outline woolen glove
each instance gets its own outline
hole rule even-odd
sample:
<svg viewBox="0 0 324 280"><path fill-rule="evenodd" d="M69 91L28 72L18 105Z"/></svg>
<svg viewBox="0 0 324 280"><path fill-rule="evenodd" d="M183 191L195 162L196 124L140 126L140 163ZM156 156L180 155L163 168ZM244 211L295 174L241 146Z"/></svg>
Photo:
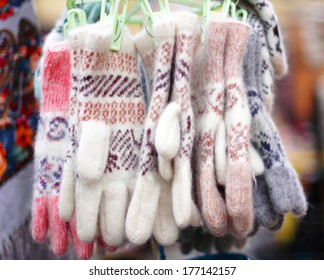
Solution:
<svg viewBox="0 0 324 280"><path fill-rule="evenodd" d="M195 46L198 41L198 35L197 28L199 25L199 20L197 16L191 13L179 13L173 15L176 33L175 36L175 49L172 73L172 87L170 101L158 121L155 137L155 143L158 156L159 170L162 177L167 181L172 180L172 204L173 212L177 225L181 228L185 228L190 225L196 226L200 226L200 216L197 208L193 200L191 159L194 139L194 119L191 101L191 71Z"/></svg>
<svg viewBox="0 0 324 280"><path fill-rule="evenodd" d="M275 212L284 214L291 210L297 215L305 215L307 208L307 204L297 175L287 158L284 151L279 134L272 120L264 107L261 88L261 67L259 61L260 54L257 50L252 53L247 52L246 58L247 60L245 71L245 79L248 89L249 87L248 95L250 111L252 118L252 123L251 132L253 144L265 163L265 172L264 177L259 177L257 181L261 186L268 185L269 196L273 205L275 211L269 211L271 207L266 210L270 216L266 219L267 221L264 225L271 228L278 218ZM257 40L258 36L254 36L252 44L260 45ZM265 201L269 199L262 199L262 202L257 204L266 207ZM259 194L263 191L265 195L267 190L258 190ZM254 46L254 50L261 49ZM263 220L266 214L263 214Z"/></svg>
<svg viewBox="0 0 324 280"><path fill-rule="evenodd" d="M164 180L161 176L158 169L158 155L154 144L155 140L155 133L158 120L160 116L167 104L169 98L170 90L171 69L174 47L175 26L170 17L166 17L155 22L152 29L157 45L152 48L152 39L143 41L137 40L137 45L140 51L147 73L153 73L151 82L149 77L149 82L152 94L149 94L149 105L148 112L146 117L139 161L139 170L133 195L128 210L126 222L126 233L129 240L133 243L139 245L143 244L154 234L159 243L163 243L167 244L175 241L178 235L178 228L174 227L172 215L167 215L172 223L169 229L163 217L159 216L159 211L166 206L170 206L169 202L170 198L170 183ZM144 45L149 46L145 52ZM161 233L167 234L166 236L159 234Z"/></svg>
<svg viewBox="0 0 324 280"><path fill-rule="evenodd" d="M74 233L75 229L72 223L69 225L59 218L58 207L58 203L61 187L61 179L64 160L66 156L68 143L69 99L71 85L70 76L71 63L70 62L70 51L66 42L61 42L53 44L47 48L44 63L42 90L42 101L39 124L35 146L35 177L33 208L33 235L35 240L40 242L45 240L49 231L50 240L53 252L58 255L64 255L67 249L68 243L68 229L70 229L72 240L79 257L84 258L89 258L92 254L92 244L88 244L82 243Z"/></svg>
<svg viewBox="0 0 324 280"><path fill-rule="evenodd" d="M75 44L83 54L83 59L78 77L79 84L76 91L76 99L78 107L75 129L76 149L72 159L76 175L75 186L71 185L67 188L66 197L61 194L61 212L65 218L70 218L70 204L75 203L77 233L82 241L92 241L98 234L97 226L99 221L102 236L107 245L118 246L124 241L126 212L129 196L134 187L138 164L139 150L142 138L142 127L145 116L145 109L137 62L137 54L133 40L128 31L124 29L122 46L119 52L114 52L109 49L112 38L112 30L100 22L87 27L84 48L79 45Z"/></svg>
<svg viewBox="0 0 324 280"><path fill-rule="evenodd" d="M247 92L249 98L253 96L258 92L261 81L257 80L261 78L261 48L261 42L258 33L252 29L251 31L248 44L244 59L244 81ZM278 222L279 218L279 214L274 209L269 195L267 182L266 181L264 175L256 176L256 183L253 189L253 199L254 211L256 222L260 225L270 228ZM254 141L254 137L260 132L259 130L266 126L264 113L263 111L256 115L255 113L256 103L253 104L253 99L250 99L250 111L252 119L251 124L251 140Z"/></svg>
<svg viewBox="0 0 324 280"><path fill-rule="evenodd" d="M252 230L253 224L253 211L251 171L249 160L250 129L251 119L248 105L248 101L243 80L243 60L245 51L249 36L250 28L248 25L241 22L234 22L232 21L227 23L227 34L225 48L224 68L226 91L225 123L227 135L227 172L225 193L227 209L229 214L232 233L239 238L243 238Z"/></svg>
<svg viewBox="0 0 324 280"><path fill-rule="evenodd" d="M228 216L225 201L218 189L216 178L215 160L218 152L214 150L215 144L215 139L223 119L225 96L224 71L224 55L227 32L227 26L226 22L213 19L206 25L205 38L203 43L199 44L195 54L192 72L192 101L195 119L195 131L193 163L194 172L194 183L199 205L200 211L205 225L212 234L216 236L223 236L227 229L227 220Z"/></svg>

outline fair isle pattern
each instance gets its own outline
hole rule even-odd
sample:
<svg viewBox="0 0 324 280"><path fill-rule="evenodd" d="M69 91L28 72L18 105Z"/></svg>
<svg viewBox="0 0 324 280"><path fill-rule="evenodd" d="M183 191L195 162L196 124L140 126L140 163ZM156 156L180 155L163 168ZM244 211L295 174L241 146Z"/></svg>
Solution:
<svg viewBox="0 0 324 280"><path fill-rule="evenodd" d="M268 106L272 107L274 100L275 89L274 80L274 72L273 67L270 60L270 56L267 43L265 36L264 30L261 22L257 15L251 11L249 14L248 21L251 26L254 30L258 32L260 38L262 51L261 49L262 57L262 96L269 100L270 105ZM269 112L271 108L269 108Z"/></svg>
<svg viewBox="0 0 324 280"><path fill-rule="evenodd" d="M110 138L110 150L108 158L108 162L106 168L106 173L111 173L115 170L120 171L126 171L136 170L138 165L138 152L141 146L142 140L142 135L137 139L133 129L127 129L125 130L118 130L113 132Z"/></svg>
<svg viewBox="0 0 324 280"><path fill-rule="evenodd" d="M97 72L95 71L104 72L121 72L125 75L138 74L137 63L137 58L130 54L121 52L97 52L90 50L85 50L84 62L82 65L82 71L92 71Z"/></svg>
<svg viewBox="0 0 324 280"><path fill-rule="evenodd" d="M227 228L227 212L224 200L218 190L216 181L215 166L215 137L218 125L223 118L225 94L224 77L224 49L226 38L227 27L226 22L210 22L206 30L206 39L203 45L198 42L199 49L195 51L196 53L195 63L193 65L192 80L192 101L195 117L195 131L193 164L195 169L194 176L194 182L199 205L204 222L210 232L216 236L222 236L225 232Z"/></svg>
<svg viewBox="0 0 324 280"><path fill-rule="evenodd" d="M181 109L181 130L180 134L181 138L180 145L180 150L179 154L180 158L190 158L191 156L194 138L194 132L193 113L190 96L190 85L191 63L193 55L194 50L193 45L196 41L194 36L191 34L187 34L184 32L177 35L175 41L175 55L173 63L174 65L174 72L172 76L174 80L172 81L173 87L172 91L173 93L172 99L180 105Z"/></svg>
<svg viewBox="0 0 324 280"><path fill-rule="evenodd" d="M250 119L245 119L244 111L249 115L248 102L244 87L242 76L242 63L248 36L244 36L249 33L249 27L238 23L234 23L230 25L231 30L227 39L227 46L225 49L226 54L225 59L226 96L226 101L225 108L226 106L225 116L227 129L228 145L228 154L230 160L235 161L248 162L248 152L250 131ZM239 32L245 32L241 35Z"/></svg>
<svg viewBox="0 0 324 280"><path fill-rule="evenodd" d="M283 166L285 163L285 155L282 147L280 138L274 126L272 128L269 132L266 128L270 129L272 127L268 126L262 130L258 130L252 129L253 133L252 140L253 145L254 145L262 158L267 169L270 169L274 166ZM262 99L259 93L252 90L251 89L248 93L249 104L252 117L258 122L257 120L261 118L264 113L262 109L263 108ZM264 121L267 120L263 117Z"/></svg>
<svg viewBox="0 0 324 280"><path fill-rule="evenodd" d="M124 175L129 171L135 171L138 165L138 159L140 148L142 134L138 131L145 120L145 106L142 93L140 78L137 65L137 57L128 53L121 51L116 53L109 51L97 52L86 48L85 53L84 63L82 64L81 77L79 81L78 96L78 114L80 122L95 121L102 122L113 127L110 137L109 144L109 153L105 173L110 174L116 172L123 172Z"/></svg>
<svg viewBox="0 0 324 280"><path fill-rule="evenodd" d="M267 47L269 51L271 58L272 63L274 68L276 77L280 79L288 72L288 69L286 53L279 24L278 19L272 6L269 0L246 0L253 5L258 14L264 30L267 43Z"/></svg>
<svg viewBox="0 0 324 280"><path fill-rule="evenodd" d="M161 54L157 57L158 61L157 63L158 67L155 72L153 83L153 91L151 101L149 107L148 114L146 122L145 127L141 149L140 162L140 172L141 176L145 176L147 172L153 171L158 172L157 152L154 143L154 133L157 123L157 121L162 113L166 105L169 98L170 80L170 65L172 57L173 50L173 46L170 42L166 41L161 43L160 50Z"/></svg>

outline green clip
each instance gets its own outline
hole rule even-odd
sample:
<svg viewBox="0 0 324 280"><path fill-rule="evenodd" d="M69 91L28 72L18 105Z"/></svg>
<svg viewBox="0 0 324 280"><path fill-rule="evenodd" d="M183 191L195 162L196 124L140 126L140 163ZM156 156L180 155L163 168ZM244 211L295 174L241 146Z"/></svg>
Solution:
<svg viewBox="0 0 324 280"><path fill-rule="evenodd" d="M75 8L76 9L72 9L67 12L67 22L64 26L63 28L64 36L65 40L67 38L69 30L86 25L87 23L87 19L85 11L81 9Z"/></svg>

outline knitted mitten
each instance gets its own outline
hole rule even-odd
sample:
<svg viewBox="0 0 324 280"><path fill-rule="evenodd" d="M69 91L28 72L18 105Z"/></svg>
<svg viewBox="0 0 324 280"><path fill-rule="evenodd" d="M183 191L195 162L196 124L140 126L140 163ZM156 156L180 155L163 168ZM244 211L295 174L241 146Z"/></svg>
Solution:
<svg viewBox="0 0 324 280"><path fill-rule="evenodd" d="M178 230L173 223L169 230L175 232L168 232L168 226L161 216L159 216L159 211L165 207L170 207L170 183L164 180L159 173L158 168L158 156L154 145L157 122L160 116L167 104L169 97L172 59L173 55L174 45L175 26L169 17L156 22L153 27L153 33L158 43L156 47L152 47L152 39L145 39L137 42L146 69L146 73L153 73L153 80L151 84L152 94L151 93L148 113L146 119L139 163L140 167L134 191L127 214L126 225L126 233L128 238L132 243L140 245L145 243L153 233L160 244L174 242L178 235ZM165 233L167 237L161 235L158 233ZM172 223L173 218L169 218ZM169 240L171 236L173 240ZM158 223L155 222L158 218ZM145 51L145 44L147 48Z"/></svg>
<svg viewBox="0 0 324 280"><path fill-rule="evenodd" d="M227 136L227 162L226 197L227 208L231 222L233 234L239 238L245 237L251 230L253 226L253 212L251 171L249 161L250 126L251 118L249 110L247 97L243 81L242 65L245 51L249 35L249 26L240 22L229 22L228 25L225 49L225 56L224 67L226 87L226 101L225 120Z"/></svg>
<svg viewBox="0 0 324 280"><path fill-rule="evenodd" d="M227 26L225 21L211 20L206 27L205 40L203 44L198 44L198 48L194 59L194 63L192 71L192 101L195 117L195 145L193 162L195 171L194 178L194 182L200 209L204 223L212 234L216 236L223 236L227 228L227 212L224 200L217 187L215 172L215 158L218 155L214 153L215 138L223 118L225 94L223 64L224 66L224 49L226 40Z"/></svg>
<svg viewBox="0 0 324 280"><path fill-rule="evenodd" d="M279 25L278 19L271 3L269 0L245 0L254 6L253 7L257 12L264 29L265 33L266 41L270 56L271 61L275 71L276 78L280 79L288 73L288 66L286 54L281 32Z"/></svg>
<svg viewBox="0 0 324 280"><path fill-rule="evenodd" d="M177 225L181 228L185 228L191 224L197 226L200 224L200 218L198 210L193 201L192 194L192 174L191 159L194 137L194 122L193 111L191 103L191 90L190 83L191 79L190 72L191 71L194 52L198 37L197 27L199 26L199 20L197 16L191 13L179 13L173 15L176 29L175 51L173 64L172 83L172 90L170 98L170 102L159 119L157 126L155 137L155 143L158 154L159 166L159 170L162 177L169 182L172 178L172 206L174 215Z"/></svg>
<svg viewBox="0 0 324 280"><path fill-rule="evenodd" d="M250 35L248 44L244 59L244 81L248 96L250 96L254 93L258 91L257 77L260 78L261 64L260 62L261 58L261 42L258 35L256 31L252 30ZM269 196L267 184L263 175L257 177L255 187L254 185L253 193L254 211L256 222L260 225L270 228L279 221L279 214L274 210ZM256 118L254 118L253 111L251 111L252 120L251 123L251 131L252 141L254 140L253 136L257 133L253 130L259 126L256 123ZM253 107L249 108L253 110Z"/></svg>
<svg viewBox="0 0 324 280"><path fill-rule="evenodd" d="M81 240L91 241L98 235L97 224L100 214L100 228L103 239L108 245L119 246L124 240L124 231L128 193L133 187L137 169L139 149L142 136L142 126L145 115L145 108L141 89L140 78L137 66L137 53L132 39L129 33L125 30L123 36L123 43L120 52L113 52L109 50L112 37L111 29L100 23L88 27L86 34L86 40L84 50L84 57L79 81L80 85L77 94L78 111L76 131L78 144L75 154L75 169L76 173L75 202L77 232ZM73 197L74 193L68 193L67 198ZM65 198L63 202L69 202Z"/></svg>
<svg viewBox="0 0 324 280"><path fill-rule="evenodd" d="M171 183L165 183L164 187L161 190L157 212L157 215L155 219L153 231L153 235L158 242L165 245L173 244L177 238L179 234L179 230L177 225L175 221L172 209L172 189ZM143 64L143 72L146 74L142 78L142 85L144 79L144 90L147 92L146 97L148 101L151 99L152 93L152 89L154 70L154 64L156 57L155 57L157 48L155 46L154 42L151 37L146 31L147 30L143 30L135 37L135 42Z"/></svg>
<svg viewBox="0 0 324 280"><path fill-rule="evenodd" d="M277 130L273 122L267 112L265 112L261 90L261 68L258 57L260 57L258 42L258 36L252 36L254 46L251 45L252 53L248 51L246 56L245 79L246 84L249 90L248 93L250 112L252 117L252 123L251 132L253 144L259 153L263 160L265 165L265 172L264 177L259 177L257 181L262 189L267 183L269 193L275 212L283 214L291 210L297 215L305 215L307 206L305 198L302 192L302 188L295 172L288 160L283 150L282 144ZM269 211L271 207L266 206L265 201L268 201L268 198L264 198L258 204L264 208L262 216L263 224L267 227L272 227L273 223L278 219L278 215L273 211ZM266 195L266 190L258 189L259 196L262 193ZM268 218L264 215L268 212Z"/></svg>
<svg viewBox="0 0 324 280"><path fill-rule="evenodd" d="M58 209L58 203L61 186L61 178L63 165L67 150L68 138L68 115L70 88L70 56L69 49L65 41L49 47L44 60L44 72L42 92L43 94L41 110L41 114L35 147L35 171L36 177L34 189L33 214L33 236L36 241L45 241L48 229L52 248L54 253L58 255L64 255L67 249L68 237L68 225L59 218ZM77 236L72 236L72 240L75 246L76 251L81 258L89 258L92 253L92 244L85 244L79 241Z"/></svg>

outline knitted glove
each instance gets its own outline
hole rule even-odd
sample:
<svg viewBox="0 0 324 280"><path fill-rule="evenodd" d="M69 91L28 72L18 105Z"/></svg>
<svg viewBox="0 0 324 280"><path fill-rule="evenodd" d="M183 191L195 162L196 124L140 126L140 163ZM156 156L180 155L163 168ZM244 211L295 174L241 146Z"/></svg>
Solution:
<svg viewBox="0 0 324 280"><path fill-rule="evenodd" d="M244 59L244 82L247 90L248 98L258 91L258 86L262 82L255 80L260 78L261 68L261 42L257 32L252 30L250 36ZM264 176L258 176L256 179L256 183L253 190L254 211L256 222L260 225L270 228L274 226L279 220L279 214L274 209L272 205L268 191L268 186ZM263 111L259 115L261 119L255 118L254 110L253 112L254 107L250 105L252 119L251 130L251 134L252 142L259 131L254 131L264 126L258 125L258 119L260 123L266 118ZM251 99L250 103L254 101Z"/></svg>
<svg viewBox="0 0 324 280"><path fill-rule="evenodd" d="M137 54L134 43L129 33L125 30L123 36L123 43L120 52L113 52L109 50L112 37L112 31L100 22L86 28L86 38L84 47L78 44L82 36L81 32L70 33L73 38L73 49L83 51L84 56L78 81L79 85L76 91L78 107L77 121L75 127L77 146L76 150L72 157L76 174L75 185L67 186L66 194L62 192L60 199L60 213L64 219L71 219L71 203L75 208L76 213L77 233L81 240L90 241L98 235L97 226L100 217L100 228L103 239L107 245L118 246L124 241L126 212L129 195L134 186L137 169L139 150L142 137L142 127L145 115L145 108L141 89L140 78L137 66Z"/></svg>
<svg viewBox="0 0 324 280"><path fill-rule="evenodd" d="M200 223L200 216L197 208L193 201L192 194L192 175L191 158L194 136L194 120L191 102L190 71L191 71L194 52L198 37L197 27L199 26L199 20L197 16L191 13L178 13L173 15L176 29L175 50L173 65L172 82L172 90L169 103L159 119L156 130L155 139L155 143L158 154L158 165L161 176L167 181L172 180L172 204L173 212L177 225L181 228L185 228L191 224L198 227Z"/></svg>
<svg viewBox="0 0 324 280"><path fill-rule="evenodd" d="M44 60L44 72L42 92L43 92L43 102L41 108L39 126L35 146L35 177L33 208L33 236L36 241L41 242L46 240L48 229L53 252L58 255L64 255L67 249L68 243L68 225L59 218L58 209L58 203L61 186L61 179L63 164L67 152L68 136L68 115L70 87L70 58L69 49L65 41L47 48L46 56ZM71 237L76 250L78 254L81 258L87 258L91 257L93 245L82 243L74 233L75 231L73 225L70 225Z"/></svg>
<svg viewBox="0 0 324 280"><path fill-rule="evenodd" d="M261 90L261 78L260 51L260 43L257 36L252 34L251 39L251 45L246 55L245 72L245 82L248 89L249 106L252 119L251 135L253 144L261 156L266 167L264 176L257 179L258 184L257 189L258 195L265 195L261 200L261 197L255 199L255 206L259 206L256 213L258 222L267 227L272 227L282 219L276 212L284 214L289 211L293 211L297 215L305 215L307 207L306 200L296 173L289 162L283 150L282 144L277 130L273 122L267 112L265 112ZM269 197L267 197L266 184L268 185ZM274 208L270 205L269 196Z"/></svg>
<svg viewBox="0 0 324 280"><path fill-rule="evenodd" d="M171 225L169 228L167 222L160 214L165 213L159 211L166 207L172 208L170 204L170 183L164 180L159 173L158 166L158 156L154 145L157 122L160 116L167 104L169 97L171 72L171 68L174 46L175 27L169 16L155 23L153 27L153 34L158 43L155 48L151 39L143 33L139 35L146 36L141 41L139 36L136 41L142 57L152 93L150 97L149 109L145 122L144 134L141 148L141 152L139 162L140 168L134 191L127 214L126 225L126 233L129 240L133 243L139 245L144 244L151 236L153 232L155 237L159 243L168 245L173 243L176 239L178 235L178 229L175 225L170 211L166 217L170 218ZM165 236L159 233L167 234Z"/></svg>
<svg viewBox="0 0 324 280"><path fill-rule="evenodd" d="M252 230L253 224L253 213L252 192L251 171L249 161L250 125L251 119L243 79L242 67L244 55L249 35L249 26L240 22L229 22L227 29L224 66L226 89L226 99L225 120L227 136L227 172L225 193L228 213L230 217L232 230L233 234L239 238L243 238Z"/></svg>
<svg viewBox="0 0 324 280"><path fill-rule="evenodd" d="M179 230L174 218L172 208L172 193L171 184L165 183L161 190L156 217L154 223L153 231L153 235L158 242L163 245L169 245L174 243L178 237L179 233ZM152 90L154 71L154 65L155 63L157 50L151 37L146 31L147 30L143 30L135 37L135 43L142 59L143 66L143 70L146 74L143 75L142 83L146 92L147 100L150 100L152 95Z"/></svg>
<svg viewBox="0 0 324 280"><path fill-rule="evenodd" d="M276 78L280 79L288 73L288 66L285 48L282 37L281 31L279 25L278 19L271 3L269 0L245 0L252 5L257 12L259 17L264 29L267 46L270 56L271 61L274 68L274 73Z"/></svg>
<svg viewBox="0 0 324 280"><path fill-rule="evenodd" d="M217 187L215 173L215 159L217 156L217 150L214 153L215 139L223 119L225 95L224 74L223 66L224 64L224 49L226 40L227 28L226 22L211 20L206 27L204 44L199 44L195 54L192 76L192 101L195 118L195 145L193 164L195 172L194 177L194 182L201 214L204 222L210 232L216 236L223 236L227 229L227 219L228 215L224 199Z"/></svg>

